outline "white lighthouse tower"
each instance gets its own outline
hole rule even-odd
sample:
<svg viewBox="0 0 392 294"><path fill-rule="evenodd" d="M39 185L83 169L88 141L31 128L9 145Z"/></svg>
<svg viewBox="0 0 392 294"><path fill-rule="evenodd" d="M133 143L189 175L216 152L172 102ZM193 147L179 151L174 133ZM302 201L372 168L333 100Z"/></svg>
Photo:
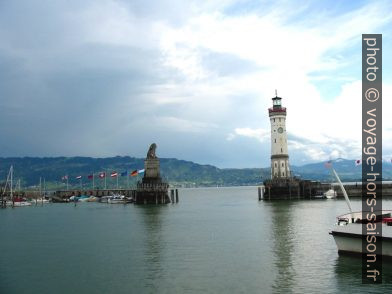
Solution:
<svg viewBox="0 0 392 294"><path fill-rule="evenodd" d="M290 178L289 160L287 144L286 121L286 108L282 107L281 102L282 98L278 97L276 91L276 96L272 99L273 103L273 107L269 109L269 114L271 125L271 179L285 179Z"/></svg>

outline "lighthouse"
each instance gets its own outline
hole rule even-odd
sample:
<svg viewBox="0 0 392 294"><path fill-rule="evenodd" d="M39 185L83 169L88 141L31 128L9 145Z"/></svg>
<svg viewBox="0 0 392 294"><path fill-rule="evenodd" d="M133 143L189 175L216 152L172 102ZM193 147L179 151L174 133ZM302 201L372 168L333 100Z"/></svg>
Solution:
<svg viewBox="0 0 392 294"><path fill-rule="evenodd" d="M287 144L286 119L287 112L285 107L282 107L282 98L277 96L277 92L275 92L275 97L271 99L273 103L273 107L268 109L271 125L271 179L275 180L291 178L290 177L289 160Z"/></svg>

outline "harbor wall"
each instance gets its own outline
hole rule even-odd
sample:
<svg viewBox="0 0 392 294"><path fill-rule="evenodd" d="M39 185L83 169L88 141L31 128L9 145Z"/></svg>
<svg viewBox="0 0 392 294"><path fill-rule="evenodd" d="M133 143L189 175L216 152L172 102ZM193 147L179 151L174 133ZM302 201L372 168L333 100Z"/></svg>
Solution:
<svg viewBox="0 0 392 294"><path fill-rule="evenodd" d="M327 191L332 188L337 192L337 197L343 197L343 193L338 184L324 183L315 181L301 180L291 180L277 181L269 180L264 183L262 200L295 199L308 199L319 198ZM348 183L343 185L349 197L362 197L362 187L361 183ZM392 183L384 183L382 186L382 197L392 197Z"/></svg>
<svg viewBox="0 0 392 294"><path fill-rule="evenodd" d="M361 197L362 193L362 187L361 183L358 183L354 184L343 184L344 187L349 197ZM382 196L384 196L388 197L392 196L392 183L387 183L389 184L383 184L382 187ZM338 184L334 184L333 187L336 192L338 197L343 197L343 193Z"/></svg>

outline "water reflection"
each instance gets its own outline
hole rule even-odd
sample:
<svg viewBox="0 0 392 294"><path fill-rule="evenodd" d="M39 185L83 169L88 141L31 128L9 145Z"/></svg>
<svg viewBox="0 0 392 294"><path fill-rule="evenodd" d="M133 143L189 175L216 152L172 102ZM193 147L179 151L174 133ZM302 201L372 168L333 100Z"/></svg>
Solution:
<svg viewBox="0 0 392 294"><path fill-rule="evenodd" d="M163 224L163 217L166 212L167 208L162 205L152 206L138 206L138 209L141 216L144 233L144 246L143 251L145 272L144 281L146 286L153 289L157 289L156 283L161 279L164 273L162 258L162 254L165 248Z"/></svg>
<svg viewBox="0 0 392 294"><path fill-rule="evenodd" d="M334 268L337 285L337 290L343 292L347 291L349 289L357 288L355 292L358 293L386 293L390 292L390 285L392 282L392 260L383 260L383 284L375 285L362 285L362 261L361 256L340 254L336 259Z"/></svg>
<svg viewBox="0 0 392 294"><path fill-rule="evenodd" d="M295 274L294 267L292 259L292 255L294 251L294 246L293 242L294 238L294 230L292 222L292 208L293 202L279 201L273 201L275 202L270 202L272 219L271 218L272 234L273 244L274 264L276 268L276 277L272 286L275 292L291 292L293 286L293 282Z"/></svg>

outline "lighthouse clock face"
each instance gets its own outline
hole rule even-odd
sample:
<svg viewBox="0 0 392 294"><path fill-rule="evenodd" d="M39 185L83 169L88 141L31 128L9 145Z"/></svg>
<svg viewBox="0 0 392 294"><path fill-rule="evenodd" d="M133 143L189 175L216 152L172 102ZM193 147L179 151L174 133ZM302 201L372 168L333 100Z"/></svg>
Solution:
<svg viewBox="0 0 392 294"><path fill-rule="evenodd" d="M278 128L278 133L283 133L283 128L281 127Z"/></svg>

